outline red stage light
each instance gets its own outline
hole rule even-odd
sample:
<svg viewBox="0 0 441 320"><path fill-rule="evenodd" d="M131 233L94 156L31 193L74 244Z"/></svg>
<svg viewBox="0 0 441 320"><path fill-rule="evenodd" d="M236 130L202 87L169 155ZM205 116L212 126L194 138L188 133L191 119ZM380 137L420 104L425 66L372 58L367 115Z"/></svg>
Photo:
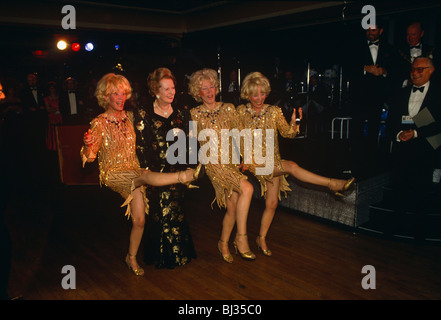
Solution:
<svg viewBox="0 0 441 320"><path fill-rule="evenodd" d="M46 58L47 54L48 56L48 51L46 50L32 50L32 55L37 58Z"/></svg>
<svg viewBox="0 0 441 320"><path fill-rule="evenodd" d="M71 47L73 51L79 51L80 49L80 44L78 43L73 43Z"/></svg>

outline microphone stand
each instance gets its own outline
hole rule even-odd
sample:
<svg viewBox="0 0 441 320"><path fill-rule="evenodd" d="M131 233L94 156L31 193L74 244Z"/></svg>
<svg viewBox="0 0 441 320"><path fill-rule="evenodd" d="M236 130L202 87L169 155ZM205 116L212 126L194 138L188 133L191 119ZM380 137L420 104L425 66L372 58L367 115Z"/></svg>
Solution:
<svg viewBox="0 0 441 320"><path fill-rule="evenodd" d="M221 49L222 48L218 47L218 52L217 56L218 62L218 69L219 87L219 96L221 102L222 100L222 81L221 62Z"/></svg>

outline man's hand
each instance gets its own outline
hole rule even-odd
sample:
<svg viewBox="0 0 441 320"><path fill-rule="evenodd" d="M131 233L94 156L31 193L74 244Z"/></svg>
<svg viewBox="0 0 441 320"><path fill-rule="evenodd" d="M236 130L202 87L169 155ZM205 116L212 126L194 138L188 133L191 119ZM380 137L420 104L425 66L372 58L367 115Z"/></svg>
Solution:
<svg viewBox="0 0 441 320"><path fill-rule="evenodd" d="M413 138L414 138L414 130L410 129L404 131L399 134L398 139L402 142L408 141Z"/></svg>

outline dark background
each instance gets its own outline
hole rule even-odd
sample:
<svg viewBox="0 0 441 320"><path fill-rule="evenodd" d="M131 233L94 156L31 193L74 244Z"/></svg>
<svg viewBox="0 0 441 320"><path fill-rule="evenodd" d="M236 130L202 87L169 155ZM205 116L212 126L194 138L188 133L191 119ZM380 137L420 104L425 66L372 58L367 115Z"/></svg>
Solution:
<svg viewBox="0 0 441 320"><path fill-rule="evenodd" d="M169 34L157 32L144 32L97 29L81 27L82 8L81 3L68 2L76 7L77 30L64 30L61 26L61 7L68 3L61 1L41 1L22 4L27 12L35 12L35 17L41 17L39 10L42 3L53 6L60 20L60 26L45 26L40 23L28 23L17 18L6 20L8 10L2 9L0 27L0 80L5 84L24 81L27 73L35 72L39 74L41 83L63 80L69 76L75 76L81 84L99 78L105 73L114 71L117 63L122 65L124 74L132 81L140 81L144 85L148 73L160 66L170 66L178 76L178 86L184 81L183 76L203 67L222 68L223 81L230 69L241 68L242 79L249 71L259 70L267 74L276 56L280 57L284 70L292 70L296 81L304 80L308 61L314 69L321 72L335 65L341 65L344 54L350 52L353 41L364 37L364 31L361 27L361 8L366 2L342 3L333 7L292 14L217 27L206 26L204 30ZM377 10L377 19L384 24L384 37L392 44L398 46L405 42L405 25L412 20L423 20L426 31L424 41L432 46L441 43L441 26L438 20L441 10L441 5L434 1L382 1L377 3L371 2ZM200 8L201 2L195 1L145 1L129 2L120 2L135 13L142 6L157 10L168 8L174 12L184 12L180 18L186 13L191 21L191 8ZM61 53L56 47L56 41L62 36L68 36L83 45L90 40L96 47L92 52L87 52L82 48L78 53L68 49ZM112 7L102 6L99 10L105 14L107 10L119 10ZM107 23L123 24L124 22L111 20ZM207 13L215 15L216 8ZM249 2L250 13L254 2ZM108 5L119 1L106 1ZM115 50L115 45L119 45L119 50Z"/></svg>

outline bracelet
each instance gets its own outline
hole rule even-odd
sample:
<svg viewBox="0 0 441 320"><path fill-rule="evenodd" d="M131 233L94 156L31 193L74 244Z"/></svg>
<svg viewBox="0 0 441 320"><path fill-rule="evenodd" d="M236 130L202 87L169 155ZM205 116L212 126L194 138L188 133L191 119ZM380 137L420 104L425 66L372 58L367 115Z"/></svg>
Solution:
<svg viewBox="0 0 441 320"><path fill-rule="evenodd" d="M183 184L183 183L180 178L181 171L179 171L178 174L178 182L182 184Z"/></svg>

